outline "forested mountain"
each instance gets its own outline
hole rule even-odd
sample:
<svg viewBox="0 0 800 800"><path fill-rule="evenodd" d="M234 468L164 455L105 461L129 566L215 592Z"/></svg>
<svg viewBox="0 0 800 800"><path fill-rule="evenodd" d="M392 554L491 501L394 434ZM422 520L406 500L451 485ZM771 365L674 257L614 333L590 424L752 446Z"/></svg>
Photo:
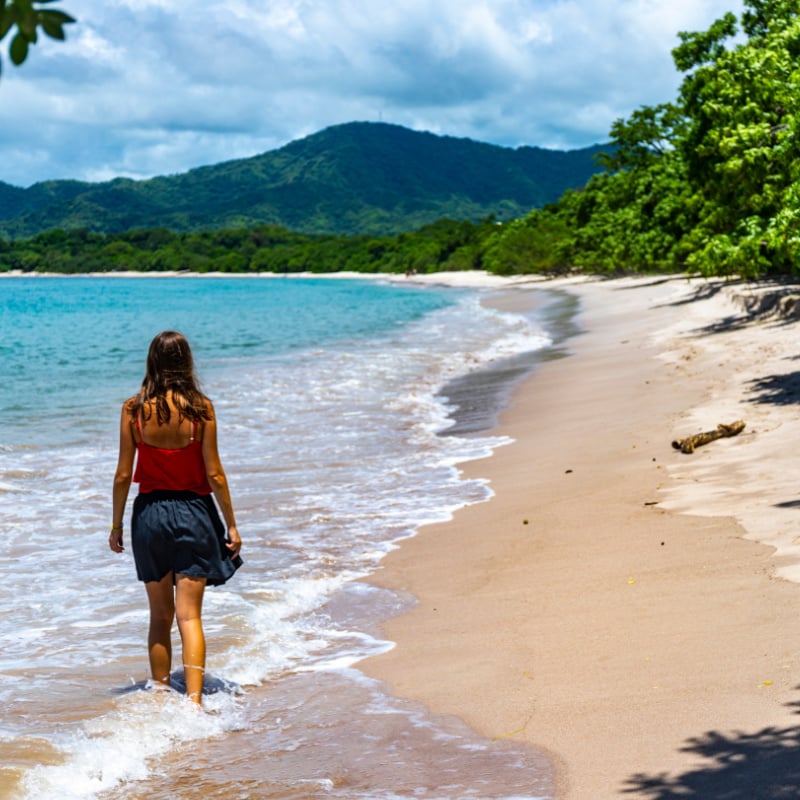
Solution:
<svg viewBox="0 0 800 800"><path fill-rule="evenodd" d="M500 221L517 217L556 199L567 189L582 187L599 168L594 159L601 145L574 151L556 151L534 147L506 148L469 140L412 131L396 125L361 122L335 126L261 155L194 169L186 173L138 181L120 178L108 182L48 181L23 189L0 183L0 236L19 238L58 228L108 233L159 226L174 231L196 231L270 224L305 233L384 234L413 230L444 217L475 220L493 215Z"/></svg>
<svg viewBox="0 0 800 800"><path fill-rule="evenodd" d="M24 204L25 191L0 181L0 219L5 219L14 215Z"/></svg>

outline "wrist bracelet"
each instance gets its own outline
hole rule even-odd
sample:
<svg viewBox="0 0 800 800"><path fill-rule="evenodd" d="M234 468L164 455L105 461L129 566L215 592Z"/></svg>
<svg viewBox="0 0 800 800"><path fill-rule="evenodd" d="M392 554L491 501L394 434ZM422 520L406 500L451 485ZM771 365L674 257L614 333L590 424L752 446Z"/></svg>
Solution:
<svg viewBox="0 0 800 800"><path fill-rule="evenodd" d="M122 525L118 525L118 526L112 524L110 527L111 532L117 531L119 530L123 530L123 526Z"/></svg>

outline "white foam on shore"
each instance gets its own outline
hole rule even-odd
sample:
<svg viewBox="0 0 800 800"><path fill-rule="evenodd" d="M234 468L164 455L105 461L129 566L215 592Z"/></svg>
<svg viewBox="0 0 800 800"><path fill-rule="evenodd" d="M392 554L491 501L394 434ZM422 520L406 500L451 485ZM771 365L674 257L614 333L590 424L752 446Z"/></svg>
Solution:
<svg viewBox="0 0 800 800"><path fill-rule="evenodd" d="M23 786L24 797L39 800L90 800L129 781L141 780L150 774L150 761L169 752L177 745L184 746L196 740L219 736L238 727L242 721L236 696L220 692L205 699L206 711L199 711L194 704L172 692L151 690L132 693L114 712L87 722L80 730L52 735L51 742L64 754L63 764L37 766L24 777Z"/></svg>
<svg viewBox="0 0 800 800"><path fill-rule="evenodd" d="M497 437L437 437L448 416L437 393L448 379L548 341L541 331L524 318L482 308L477 296L469 296L379 339L296 351L289 356L221 361L205 383L224 425L223 456L234 486L240 525L247 536L246 565L230 587L207 592L209 640L231 636L230 647L210 647L210 668L248 689L291 673L338 670L387 647L387 643L352 626L331 624L323 608L349 581L373 572L383 555L425 523L449 519L457 507L486 500L492 493L483 480L461 480L457 464L486 455L509 440ZM30 674L25 694L15 696L9 717L13 735L26 736L33 702L42 712L39 724L57 732L48 738L65 762L31 769L24 783L27 798L90 798L150 775L160 759L196 740L182 704L171 697L164 725L153 712L151 693L122 694L107 701L111 708L82 719L86 687L108 686L130 672L133 682L145 672L146 602L133 576L129 552L120 559L106 549L109 478L113 471L114 447L92 429L70 444L11 445L0 449L0 481L26 500L3 508L4 536L0 556L10 564L21 558L38 565L35 575L8 574L12 629L0 629L0 671ZM208 700L214 714L197 728L200 739L223 734L243 723L236 699L225 695ZM81 675L89 651L94 672L76 690L65 684L62 707L45 708L43 699L64 676Z"/></svg>

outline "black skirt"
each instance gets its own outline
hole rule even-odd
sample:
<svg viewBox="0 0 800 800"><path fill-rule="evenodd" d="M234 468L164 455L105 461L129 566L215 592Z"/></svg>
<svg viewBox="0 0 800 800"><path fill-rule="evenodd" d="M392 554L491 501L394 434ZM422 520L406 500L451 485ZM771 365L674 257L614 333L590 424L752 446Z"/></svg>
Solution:
<svg viewBox="0 0 800 800"><path fill-rule="evenodd" d="M133 505L132 526L132 544L138 579L145 582L160 581L170 572L206 579L208 585L220 585L225 583L243 563L240 557L232 558L226 544L226 532L211 495L201 495L184 491L154 491L137 495Z"/></svg>

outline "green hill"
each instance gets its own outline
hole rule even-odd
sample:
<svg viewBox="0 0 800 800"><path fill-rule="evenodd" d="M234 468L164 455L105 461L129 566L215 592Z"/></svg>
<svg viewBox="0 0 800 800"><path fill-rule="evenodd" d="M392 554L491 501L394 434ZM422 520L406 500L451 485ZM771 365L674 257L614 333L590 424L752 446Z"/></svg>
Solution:
<svg viewBox="0 0 800 800"><path fill-rule="evenodd" d="M506 148L465 139L412 131L396 125L363 122L338 125L257 156L194 169L186 173L138 181L122 178L96 184L73 181L47 181L23 190L0 182L0 235L10 238L29 237L46 230L83 228L104 233L162 226L174 231L192 231L271 224L306 233L387 234L413 230L443 217L474 220L493 215L502 220L524 215L532 209L554 201L567 189L582 187L598 168L593 158L602 146L559 152L535 147Z"/></svg>

